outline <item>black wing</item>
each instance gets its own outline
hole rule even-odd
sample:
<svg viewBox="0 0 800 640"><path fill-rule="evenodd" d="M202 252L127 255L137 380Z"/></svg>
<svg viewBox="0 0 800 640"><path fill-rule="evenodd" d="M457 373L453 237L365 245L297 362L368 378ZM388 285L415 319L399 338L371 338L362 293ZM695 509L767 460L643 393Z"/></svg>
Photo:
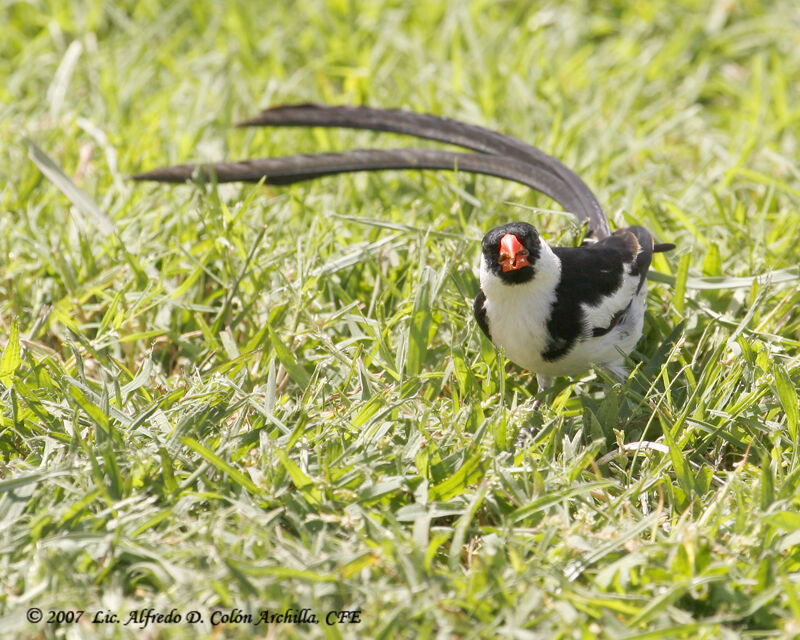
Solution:
<svg viewBox="0 0 800 640"><path fill-rule="evenodd" d="M487 338L491 341L491 334L487 316L487 311L485 307L486 296L482 290L480 290L476 297L473 304L473 314L479 326Z"/></svg>
<svg viewBox="0 0 800 640"><path fill-rule="evenodd" d="M645 281L653 253L653 238L647 230L638 225L625 229L621 229L595 243L576 247L554 247L554 251L561 261L561 277L548 326L552 341L543 355L548 360L556 359L568 351L577 339L590 336L598 337L607 333L616 326L625 314Z"/></svg>

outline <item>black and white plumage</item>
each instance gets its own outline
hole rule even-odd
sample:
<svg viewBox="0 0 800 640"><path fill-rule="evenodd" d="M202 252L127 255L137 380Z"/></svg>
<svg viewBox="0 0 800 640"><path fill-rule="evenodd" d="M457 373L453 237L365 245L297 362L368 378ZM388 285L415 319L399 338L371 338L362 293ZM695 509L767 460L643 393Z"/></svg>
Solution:
<svg viewBox="0 0 800 640"><path fill-rule="evenodd" d="M541 386L548 386L553 377L580 373L593 365L603 366L619 377L625 377L624 357L631 352L641 336L646 304L646 276L655 249L664 250L666 245L655 247L650 233L640 225L620 230L593 243L577 247L550 247L530 224L517 222L492 229L483 239L480 272L481 291L476 298L474 306L475 317L484 333L516 364L537 374Z"/></svg>
<svg viewBox="0 0 800 640"><path fill-rule="evenodd" d="M672 249L673 245L654 245L652 235L640 225L611 232L606 217L594 194L577 175L553 157L515 138L484 128L441 117L399 110L305 104L274 107L237 126L306 126L339 127L394 132L443 142L473 150L473 154L432 149L360 150L162 168L133 176L134 179L181 183L193 178L229 182L242 181L286 184L339 173L396 169L446 169L485 174L519 182L546 194L589 225L590 242L578 247L550 247L529 223L515 222L492 229L483 238L480 268L480 290L474 302L474 314L481 329L516 364L537 374L541 386L547 386L553 377L580 373L593 365L602 365L621 378L625 375L624 360L641 336L645 310L646 276L654 252Z"/></svg>

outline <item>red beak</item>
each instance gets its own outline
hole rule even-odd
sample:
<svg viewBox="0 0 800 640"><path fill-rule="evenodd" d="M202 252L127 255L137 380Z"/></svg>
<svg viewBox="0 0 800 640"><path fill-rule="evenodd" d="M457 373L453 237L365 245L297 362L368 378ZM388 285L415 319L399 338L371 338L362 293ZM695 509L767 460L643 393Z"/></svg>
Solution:
<svg viewBox="0 0 800 640"><path fill-rule="evenodd" d="M510 233L503 236L500 242L499 262L503 272L514 271L530 265L528 258L529 253L523 246L515 235Z"/></svg>

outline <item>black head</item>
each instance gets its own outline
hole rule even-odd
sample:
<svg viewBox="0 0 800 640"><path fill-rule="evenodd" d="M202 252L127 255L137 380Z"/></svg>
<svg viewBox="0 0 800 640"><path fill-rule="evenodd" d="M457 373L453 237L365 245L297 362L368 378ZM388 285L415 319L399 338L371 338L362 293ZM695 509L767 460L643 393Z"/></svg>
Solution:
<svg viewBox="0 0 800 640"><path fill-rule="evenodd" d="M509 284L517 284L526 282L533 278L535 271L535 265L540 253L540 237L532 225L522 222L514 222L494 228L484 236L482 243L482 253L489 271Z"/></svg>

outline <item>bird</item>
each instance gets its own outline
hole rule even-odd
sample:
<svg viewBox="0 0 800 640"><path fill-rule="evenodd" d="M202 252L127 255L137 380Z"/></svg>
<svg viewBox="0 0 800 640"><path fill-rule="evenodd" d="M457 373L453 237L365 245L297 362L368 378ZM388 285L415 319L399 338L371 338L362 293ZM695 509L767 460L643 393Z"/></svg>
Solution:
<svg viewBox="0 0 800 640"><path fill-rule="evenodd" d="M593 367L603 368L622 381L628 376L625 361L642 335L646 304L647 274L654 253L675 249L674 243L656 243L647 228L636 225L611 231L608 219L595 195L580 177L554 157L514 137L490 129L439 116L400 109L387 109L363 106L336 106L312 103L270 107L251 119L238 123L237 127L269 126L336 127L391 132L442 142L468 149L468 153L425 148L367 149L165 167L130 176L133 180L182 183L192 179L221 182L260 182L281 185L342 173L396 169L436 169L478 173L515 181L548 195L589 227L584 243L575 247L551 247L530 223L515 221L490 229L482 239L479 272L480 287L473 304L473 315L484 335L516 365L536 375L540 392L546 390L556 377L578 375Z"/></svg>
<svg viewBox="0 0 800 640"><path fill-rule="evenodd" d="M593 366L602 367L620 380L627 378L625 358L634 348L642 334L646 305L646 277L654 252L668 250L672 245L655 244L652 235L643 227L638 225L619 230L594 242L575 247L550 247L529 223L513 222L492 229L483 237L480 264L480 290L474 301L474 315L481 330L495 345L501 347L511 361L523 368L536 373L541 391L550 386L555 377L576 375Z"/></svg>

